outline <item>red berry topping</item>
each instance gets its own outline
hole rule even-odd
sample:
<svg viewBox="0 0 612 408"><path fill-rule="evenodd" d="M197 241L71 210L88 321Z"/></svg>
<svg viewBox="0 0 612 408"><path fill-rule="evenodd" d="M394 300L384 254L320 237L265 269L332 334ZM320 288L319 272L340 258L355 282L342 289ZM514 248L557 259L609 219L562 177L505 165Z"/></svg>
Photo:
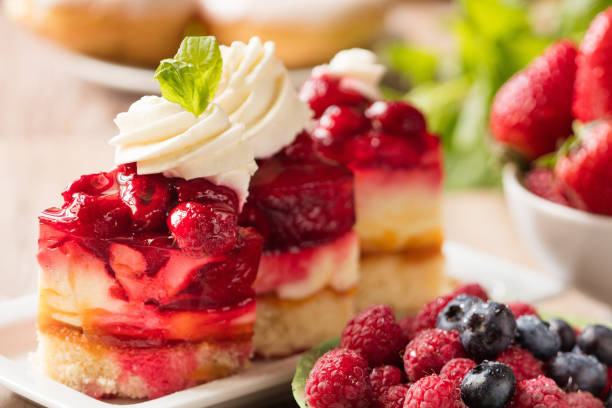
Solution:
<svg viewBox="0 0 612 408"><path fill-rule="evenodd" d="M301 99L309 104L314 113L315 119L319 118L325 111L329 107L333 105L340 106L352 106L356 107L365 105L369 102L364 96L354 90L341 88L340 79L324 75L308 79L302 87L299 94Z"/></svg>
<svg viewBox="0 0 612 408"><path fill-rule="evenodd" d="M572 392L567 394L566 399L569 407L574 408L604 408L603 402L592 395L591 393L578 391L579 392Z"/></svg>
<svg viewBox="0 0 612 408"><path fill-rule="evenodd" d="M407 345L404 356L404 365L405 371L410 381L415 381L425 376L439 373L443 366L452 359L464 357L465 353L459 339L459 334L455 331L448 331L437 329L429 329L421 332Z"/></svg>
<svg viewBox="0 0 612 408"><path fill-rule="evenodd" d="M406 394L404 402L404 408L463 408L466 406L461 402L460 392L453 382L447 379L442 378L436 375L426 377L422 378L410 386Z"/></svg>
<svg viewBox="0 0 612 408"><path fill-rule="evenodd" d="M598 214L612 215L612 170L612 122L596 122L583 129L580 146L569 152L569 154L558 161L555 170L556 177L560 184L562 190L573 206Z"/></svg>
<svg viewBox="0 0 612 408"><path fill-rule="evenodd" d="M132 211L133 224L136 229L142 231L157 231L164 228L166 218L172 198L171 191L171 187L167 178L159 174L149 175L132 175L126 176L121 174L117 177L119 184L119 193L121 198Z"/></svg>
<svg viewBox="0 0 612 408"><path fill-rule="evenodd" d="M291 162L306 162L304 161L315 162L320 160L316 152L314 145L314 141L311 137L308 131L304 130L299 134L291 145L285 147L277 156L282 157Z"/></svg>
<svg viewBox="0 0 612 408"><path fill-rule="evenodd" d="M474 283L470 283L472 284L467 284L459 287L454 290L451 294L451 296L455 297L462 294L478 298L485 302L489 300L488 294L480 284Z"/></svg>
<svg viewBox="0 0 612 408"><path fill-rule="evenodd" d="M361 355L354 351L346 349L337 349L326 353L316 362L308 377L305 390L307 403L313 408L369 408L371 399L371 390L368 378L368 363Z"/></svg>
<svg viewBox="0 0 612 408"><path fill-rule="evenodd" d="M612 118L612 7L599 14L592 22L582 41L577 59L577 67L573 111L577 119L586 122L598 119Z"/></svg>
<svg viewBox="0 0 612 408"><path fill-rule="evenodd" d="M405 102L399 101L376 101L367 108L365 112L366 117L370 120L375 129L390 133L411 137L418 136L426 132L426 122L422 113L412 106Z"/></svg>
<svg viewBox="0 0 612 408"><path fill-rule="evenodd" d="M389 387L400 384L402 381L402 371L397 367L389 365L375 367L370 374L370 383L375 396L382 396Z"/></svg>
<svg viewBox="0 0 612 408"><path fill-rule="evenodd" d="M384 393L377 399L378 407L381 408L402 408L404 404L406 394L408 390L407 386L403 384L395 385L386 389Z"/></svg>
<svg viewBox="0 0 612 408"><path fill-rule="evenodd" d="M553 380L544 376L518 382L514 397L510 404L510 408L571 408L566 400L566 394L557 385Z"/></svg>
<svg viewBox="0 0 612 408"><path fill-rule="evenodd" d="M438 317L439 314L454 297L451 294L446 296L442 296L435 299L424 305L424 306L417 315L415 319L414 326L414 331L417 332L427 329L435 328Z"/></svg>
<svg viewBox="0 0 612 408"><path fill-rule="evenodd" d="M440 377L445 378L452 381L458 388L468 372L476 366L476 364L473 360L466 358L457 358L452 360L451 360L444 365L440 372Z"/></svg>
<svg viewBox="0 0 612 408"><path fill-rule="evenodd" d="M337 106L333 105L328 108L318 122L312 133L312 138L316 145L318 150L326 157L341 162L346 162L351 159L347 156L344 147L346 143L356 136L368 130L370 126L368 121L363 114L354 108L347 106Z"/></svg>
<svg viewBox="0 0 612 408"><path fill-rule="evenodd" d="M252 179L245 211L253 211L266 219L269 230L265 247L269 250L283 250L325 242L339 237L352 229L355 221L355 215L353 195L353 175L347 168L321 160L295 161L281 154L261 162L258 170ZM246 210L251 205L257 210ZM241 223L244 225L258 226L250 223Z"/></svg>
<svg viewBox="0 0 612 408"><path fill-rule="evenodd" d="M62 193L62 196L66 202L70 202L74 194L81 193L88 195L100 195L109 189L114 183L113 177L107 173L103 172L94 174L86 175L81 176L78 180L74 181L67 190Z"/></svg>
<svg viewBox="0 0 612 408"><path fill-rule="evenodd" d="M228 205L238 213L239 201L237 195L234 190L224 186L214 184L203 178L191 179L193 180L174 179L174 182L178 200L180 202L196 202L202 204L207 204L220 203Z"/></svg>
<svg viewBox="0 0 612 408"><path fill-rule="evenodd" d="M497 356L496 361L504 364L510 367L514 373L516 380L521 381L538 377L544 374L542 361L535 358L528 350L517 347L510 347Z"/></svg>
<svg viewBox="0 0 612 408"><path fill-rule="evenodd" d="M500 143L530 159L555 151L558 143L572 134L572 115L571 110L576 63L575 65L576 49L570 41L562 40L548 48L543 55L537 58L525 69L514 76L498 91L491 108L490 124L493 135Z"/></svg>
<svg viewBox="0 0 612 408"><path fill-rule="evenodd" d="M532 315L539 316L535 308L531 305L526 303L520 302L512 302L507 304L507 305L513 313L517 320L520 316L527 315Z"/></svg>
<svg viewBox="0 0 612 408"><path fill-rule="evenodd" d="M394 314L392 310L389 306L378 305L369 307L358 314L349 321L343 330L341 336L340 347L354 350L358 352L368 360L370 366L375 366L386 363L393 363L399 361L401 349L404 345L404 337L400 327L396 322Z"/></svg>
<svg viewBox="0 0 612 408"><path fill-rule="evenodd" d="M561 191L552 170L544 168L538 168L528 172L525 176L524 183L528 190L542 198L559 204L569 206L569 203Z"/></svg>
<svg viewBox="0 0 612 408"><path fill-rule="evenodd" d="M87 236L93 235L94 237L105 238L116 236L128 235L132 221L130 209L125 205L117 195L97 196L91 196L81 193L75 193L71 202L65 208L52 213L48 210L43 213L42 218L50 219L54 222L64 223L69 229L78 235Z"/></svg>
<svg viewBox="0 0 612 408"><path fill-rule="evenodd" d="M237 215L232 208L224 204L201 204L193 202L188 202L180 204L171 211L168 217L168 227L180 247L188 254L195 257L199 257L207 255L216 255L224 253L232 249L236 243L237 235Z"/></svg>
<svg viewBox="0 0 612 408"><path fill-rule="evenodd" d="M397 321L403 333L406 340L409 341L414 338L416 334L415 328L416 316L407 316Z"/></svg>

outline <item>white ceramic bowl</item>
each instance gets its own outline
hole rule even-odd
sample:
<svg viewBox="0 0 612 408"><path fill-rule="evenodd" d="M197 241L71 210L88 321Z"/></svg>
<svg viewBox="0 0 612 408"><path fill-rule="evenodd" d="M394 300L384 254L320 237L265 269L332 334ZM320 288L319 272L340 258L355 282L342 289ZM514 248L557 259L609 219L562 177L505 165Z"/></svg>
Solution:
<svg viewBox="0 0 612 408"><path fill-rule="evenodd" d="M551 202L533 194L522 185L520 173L514 165L510 164L504 168L503 181L506 199L513 218L526 244L544 268L551 271L565 284L573 283L612 305L612 217L595 215Z"/></svg>

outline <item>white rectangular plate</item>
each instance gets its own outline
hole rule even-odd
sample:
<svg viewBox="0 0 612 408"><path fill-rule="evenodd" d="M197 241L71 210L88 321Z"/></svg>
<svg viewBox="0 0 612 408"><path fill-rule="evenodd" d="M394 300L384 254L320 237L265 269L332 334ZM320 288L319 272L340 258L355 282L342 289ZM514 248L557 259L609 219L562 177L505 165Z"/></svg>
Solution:
<svg viewBox="0 0 612 408"><path fill-rule="evenodd" d="M139 408L207 408L221 404L226 407L247 405L253 407L256 401L261 401L288 385L294 371L299 356L272 361L256 361L246 372L224 379L218 380L154 400L141 402L127 401L99 401L49 379L38 373L31 363L29 357L36 347L36 295L31 295L0 303L0 383L24 397L44 406L52 408L109 408L117 406ZM465 282L477 281L487 288L496 300L519 300L531 302L551 296L561 291L563 286L551 278L455 243L448 243L443 247L447 260L447 274Z"/></svg>

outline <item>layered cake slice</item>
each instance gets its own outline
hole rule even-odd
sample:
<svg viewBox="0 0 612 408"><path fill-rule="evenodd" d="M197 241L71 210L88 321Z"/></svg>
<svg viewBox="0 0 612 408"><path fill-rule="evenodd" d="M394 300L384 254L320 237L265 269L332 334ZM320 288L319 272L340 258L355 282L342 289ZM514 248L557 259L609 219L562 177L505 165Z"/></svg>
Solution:
<svg viewBox="0 0 612 408"><path fill-rule="evenodd" d="M45 210L40 217L39 255L40 273L38 332L39 336L38 358L45 373L55 380L95 397L117 396L135 398L153 398L234 373L246 367L251 356L256 307L254 285L262 249L262 237L252 229L238 226L238 215L246 197L249 178L255 167L252 149L242 141L244 126L231 124L228 115L207 98L218 82L221 66L219 50L213 38L186 38L174 60L165 60L157 73L164 97L144 97L115 119L121 133L110 141L116 148L117 168L111 171L82 176L63 193L63 204Z"/></svg>
<svg viewBox="0 0 612 408"><path fill-rule="evenodd" d="M245 125L245 140L253 147L259 166L249 189L249 197L241 216L241 225L253 226L265 237L264 251L255 287L257 293L258 307L254 342L257 353L266 357L286 355L312 347L330 337L336 336L354 311L355 290L358 278L358 240L353 230L355 219L353 201L353 175L346 167L323 159L315 154L310 138L304 133L296 141L296 136L310 124L312 114L307 104L300 100L289 79L287 70L275 54L274 44L254 38L247 44L236 42L229 47L221 47L224 61L223 74L215 102L228 112L232 121ZM322 317L314 323L312 316Z"/></svg>
<svg viewBox="0 0 612 408"><path fill-rule="evenodd" d="M405 102L380 100L378 85L385 69L376 63L375 57L370 51L355 49L340 52L329 64L315 68L312 77L302 86L300 97L309 104L317 121L311 135L317 150L323 157L342 163L352 170L355 178L356 227L363 253L361 265L361 282L358 297L359 309L374 303L389 303L401 314L419 309L423 302L437 295L442 274L441 270L443 262L440 250L442 241L441 220L442 155L439 139L428 132L423 114Z"/></svg>

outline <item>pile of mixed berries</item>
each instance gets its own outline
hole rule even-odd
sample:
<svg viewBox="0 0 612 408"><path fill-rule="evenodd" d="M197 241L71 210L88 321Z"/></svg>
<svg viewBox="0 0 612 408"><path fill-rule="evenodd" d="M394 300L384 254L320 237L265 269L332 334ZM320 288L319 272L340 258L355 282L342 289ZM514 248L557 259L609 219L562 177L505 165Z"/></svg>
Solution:
<svg viewBox="0 0 612 408"><path fill-rule="evenodd" d="M497 92L491 110L490 125L493 136L505 149L517 154L522 164L528 162L529 170L525 178L525 186L535 194L554 202L597 214L612 215L612 6L593 20L578 49L571 40L562 40L552 45L525 69L514 76Z"/></svg>
<svg viewBox="0 0 612 408"><path fill-rule="evenodd" d="M612 329L602 325L587 326L581 333L562 319L541 320L533 306L522 303L502 304L489 300L486 292L477 283L462 287L425 305L417 315L397 321L390 307L380 305L367 308L348 322L342 333L339 348L326 353L315 363L306 383L306 401L311 408L503 408L612 408Z"/></svg>

